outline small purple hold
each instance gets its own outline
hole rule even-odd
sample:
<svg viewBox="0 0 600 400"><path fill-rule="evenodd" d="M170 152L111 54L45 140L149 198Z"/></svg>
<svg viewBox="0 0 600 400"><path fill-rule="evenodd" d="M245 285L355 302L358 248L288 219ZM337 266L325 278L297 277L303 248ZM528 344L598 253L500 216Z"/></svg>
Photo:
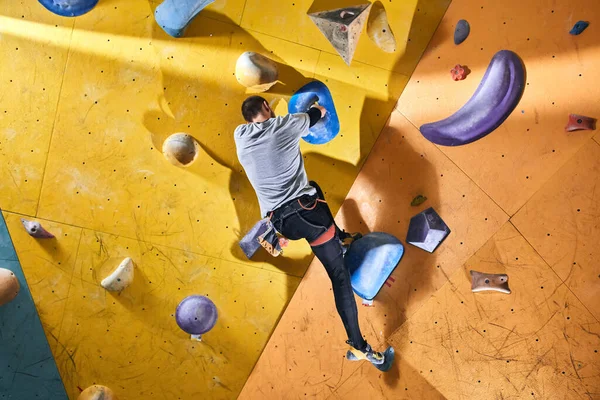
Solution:
<svg viewBox="0 0 600 400"><path fill-rule="evenodd" d="M201 335L209 331L215 326L218 315L215 304L207 297L198 295L193 295L185 298L178 306L176 312L176 321L179 327L188 334L195 335Z"/></svg>
<svg viewBox="0 0 600 400"><path fill-rule="evenodd" d="M578 21L569 32L572 35L578 35L582 33L589 25L590 24L586 21Z"/></svg>
<svg viewBox="0 0 600 400"><path fill-rule="evenodd" d="M462 19L460 20L459 20L456 26L454 34L454 42L457 46L458 45L465 41L469 35L470 33L470 26L467 20Z"/></svg>

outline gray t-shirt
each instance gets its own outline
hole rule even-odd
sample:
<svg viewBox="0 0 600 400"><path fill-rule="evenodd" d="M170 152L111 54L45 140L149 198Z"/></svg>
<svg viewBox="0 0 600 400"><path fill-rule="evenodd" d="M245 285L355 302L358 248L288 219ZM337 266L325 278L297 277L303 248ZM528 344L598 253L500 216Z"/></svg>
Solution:
<svg viewBox="0 0 600 400"><path fill-rule="evenodd" d="M289 114L283 117L272 118L262 123L250 123L238 126L234 133L238 158L248 177L257 195L262 216L275 209L283 203L306 194L315 194L317 190L309 185L300 148L300 139L308 134L310 121L307 113Z"/></svg>

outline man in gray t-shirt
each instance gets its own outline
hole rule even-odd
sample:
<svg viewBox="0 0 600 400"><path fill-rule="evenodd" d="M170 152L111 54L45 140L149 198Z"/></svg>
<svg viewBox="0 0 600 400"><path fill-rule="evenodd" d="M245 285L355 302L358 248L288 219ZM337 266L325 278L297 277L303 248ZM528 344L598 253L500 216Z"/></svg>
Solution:
<svg viewBox="0 0 600 400"><path fill-rule="evenodd" d="M337 309L346 330L351 347L352 359L367 360L376 365L384 365L385 358L382 353L373 351L362 336L358 321L358 312L351 284L349 272L345 265L343 257L347 248L353 240L360 238L360 234L351 235L338 228L321 190L316 183L308 180L300 147L300 139L309 133L309 128L317 123L326 113L325 109L315 104L306 113L290 114L283 117L276 117L266 100L258 96L252 96L242 104L242 114L247 123L236 128L234 135L238 157L257 195L262 216L268 216L277 231L290 240L306 239L326 270L331 280Z"/></svg>

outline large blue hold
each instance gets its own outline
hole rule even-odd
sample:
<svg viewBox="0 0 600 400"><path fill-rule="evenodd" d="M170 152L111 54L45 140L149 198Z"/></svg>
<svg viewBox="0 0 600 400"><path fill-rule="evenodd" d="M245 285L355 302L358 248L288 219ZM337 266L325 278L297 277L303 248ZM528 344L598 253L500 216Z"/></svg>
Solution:
<svg viewBox="0 0 600 400"><path fill-rule="evenodd" d="M323 144L327 143L337 136L340 130L340 125L332 95L326 85L319 81L314 81L299 89L292 97L288 105L288 113L303 113L308 111L311 106L317 102L319 105L324 107L327 111L326 115L310 129L310 134L302 138L307 142L313 144Z"/></svg>
<svg viewBox="0 0 600 400"><path fill-rule="evenodd" d="M158 6L155 11L155 18L157 22L166 33L173 37L177 38L183 36L187 27L198 14L207 6L216 0L166 0Z"/></svg>
<svg viewBox="0 0 600 400"><path fill-rule="evenodd" d="M345 256L345 263L351 274L351 282L355 293L360 297L366 300L372 300L376 295L400 261L404 253L404 248L401 242L395 236L381 232L374 232L366 235L352 244Z"/></svg>
<svg viewBox="0 0 600 400"><path fill-rule="evenodd" d="M67 400L68 398L60 376L26 280L15 251L1 212L0 213L0 267L11 270L20 282L20 291L14 300L0 307L0 399L42 399Z"/></svg>
<svg viewBox="0 0 600 400"><path fill-rule="evenodd" d="M54 13L62 16L71 17L79 16L84 14L88 12L94 8L97 4L99 0L38 0L45 8Z"/></svg>

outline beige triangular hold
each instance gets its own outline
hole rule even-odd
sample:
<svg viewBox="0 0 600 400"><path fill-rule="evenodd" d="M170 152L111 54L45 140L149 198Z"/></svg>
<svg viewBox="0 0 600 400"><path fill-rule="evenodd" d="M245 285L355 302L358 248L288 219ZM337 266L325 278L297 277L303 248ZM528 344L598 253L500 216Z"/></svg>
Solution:
<svg viewBox="0 0 600 400"><path fill-rule="evenodd" d="M131 284L133 280L134 276L134 266L131 258L128 257L124 259L111 275L102 280L101 285L104 288L109 291L116 292L121 291Z"/></svg>
<svg viewBox="0 0 600 400"><path fill-rule="evenodd" d="M380 1L376 1L373 5L370 14L367 25L367 33L370 39L381 49L386 52L391 53L395 52L396 48L396 41L393 33L389 25L387 14L383 5Z"/></svg>
<svg viewBox="0 0 600 400"><path fill-rule="evenodd" d="M337 9L309 14L310 18L317 26L348 65L350 65L359 39L368 15L371 4L365 4L356 6Z"/></svg>

